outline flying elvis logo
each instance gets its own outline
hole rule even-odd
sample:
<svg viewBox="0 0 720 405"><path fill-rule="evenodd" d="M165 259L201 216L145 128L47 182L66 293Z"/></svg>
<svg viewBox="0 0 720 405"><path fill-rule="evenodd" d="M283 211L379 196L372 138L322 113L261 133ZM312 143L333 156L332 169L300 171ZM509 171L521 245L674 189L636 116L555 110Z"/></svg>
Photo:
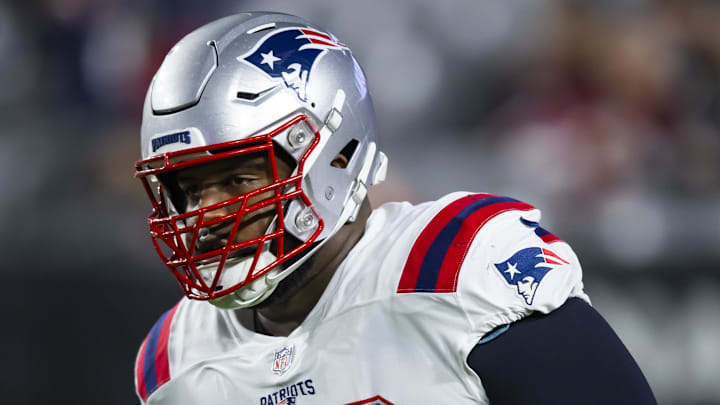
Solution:
<svg viewBox="0 0 720 405"><path fill-rule="evenodd" d="M292 27L275 31L269 34L258 43L257 47L245 55L237 57L237 61L249 63L275 80L283 82L286 87L294 90L301 101L307 101L306 89L314 63L321 54L329 50L349 51L349 48L328 34L306 27Z"/></svg>
<svg viewBox="0 0 720 405"><path fill-rule="evenodd" d="M508 259L500 263L494 265L505 280L509 286L515 286L519 295L523 298L527 305L531 305L534 299L538 286L547 273L556 268L570 263L548 249L536 247L532 247L523 249L517 252Z"/></svg>

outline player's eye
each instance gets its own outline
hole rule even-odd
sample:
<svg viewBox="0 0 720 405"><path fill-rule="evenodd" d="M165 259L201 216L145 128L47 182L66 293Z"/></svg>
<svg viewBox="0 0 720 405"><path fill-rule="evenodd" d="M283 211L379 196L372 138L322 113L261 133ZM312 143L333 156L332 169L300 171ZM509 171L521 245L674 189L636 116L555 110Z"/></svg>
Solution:
<svg viewBox="0 0 720 405"><path fill-rule="evenodd" d="M256 178L244 175L235 175L231 177L230 176L229 182L231 185L236 186L246 186L251 184L256 180L258 180Z"/></svg>

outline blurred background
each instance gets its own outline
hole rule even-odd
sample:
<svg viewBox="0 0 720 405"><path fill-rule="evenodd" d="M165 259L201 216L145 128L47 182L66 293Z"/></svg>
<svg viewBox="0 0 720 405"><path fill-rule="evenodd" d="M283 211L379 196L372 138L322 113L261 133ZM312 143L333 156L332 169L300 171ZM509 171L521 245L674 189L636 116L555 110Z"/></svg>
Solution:
<svg viewBox="0 0 720 405"><path fill-rule="evenodd" d="M0 402L16 404L136 404L131 374L137 347L157 317L180 297L180 290L154 253L144 221L150 207L139 182L133 179L134 162L139 156L139 129L145 89L169 48L187 32L221 16L241 11L274 10L300 15L330 30L349 46L366 71L377 108L382 144L390 159L389 181L371 192L373 205L392 200L426 201L456 190L485 191L519 198L543 209L543 225L571 243L584 265L586 291L635 356L661 404L720 404L720 17L720 1L703 0L650 1L644 0L567 1L547 0L425 0L342 2L323 0L300 1L8 0L0 2L0 237L0 276L7 281L0 313Z"/></svg>

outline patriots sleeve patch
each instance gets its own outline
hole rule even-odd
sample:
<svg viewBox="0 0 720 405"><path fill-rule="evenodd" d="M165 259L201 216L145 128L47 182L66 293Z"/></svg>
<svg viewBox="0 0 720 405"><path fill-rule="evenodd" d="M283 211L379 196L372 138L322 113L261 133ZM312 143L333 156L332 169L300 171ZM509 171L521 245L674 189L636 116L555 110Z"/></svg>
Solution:
<svg viewBox="0 0 720 405"><path fill-rule="evenodd" d="M517 294L521 296L528 305L532 304L537 290L546 274L552 270L570 263L552 251L548 249L537 247L528 247L520 250L504 261L500 263L494 264L494 266L509 286L517 289Z"/></svg>

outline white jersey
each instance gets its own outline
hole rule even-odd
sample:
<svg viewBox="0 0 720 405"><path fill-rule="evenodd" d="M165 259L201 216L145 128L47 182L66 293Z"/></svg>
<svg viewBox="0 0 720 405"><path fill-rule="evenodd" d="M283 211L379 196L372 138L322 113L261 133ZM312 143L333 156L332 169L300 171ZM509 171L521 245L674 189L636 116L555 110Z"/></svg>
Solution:
<svg viewBox="0 0 720 405"><path fill-rule="evenodd" d="M530 205L506 198L482 194L454 193L435 201L414 206L408 203L390 203L372 211L364 235L340 265L324 293L302 324L287 337L257 334L243 326L233 311L219 309L206 302L184 299L157 322L140 349L136 367L136 385L141 402L154 405L227 404L287 405L292 404L488 404L482 382L465 361L477 342L495 328L518 320L537 310L545 314L561 306L570 296L589 300L583 292L580 264L569 245L538 226L540 212Z"/></svg>

